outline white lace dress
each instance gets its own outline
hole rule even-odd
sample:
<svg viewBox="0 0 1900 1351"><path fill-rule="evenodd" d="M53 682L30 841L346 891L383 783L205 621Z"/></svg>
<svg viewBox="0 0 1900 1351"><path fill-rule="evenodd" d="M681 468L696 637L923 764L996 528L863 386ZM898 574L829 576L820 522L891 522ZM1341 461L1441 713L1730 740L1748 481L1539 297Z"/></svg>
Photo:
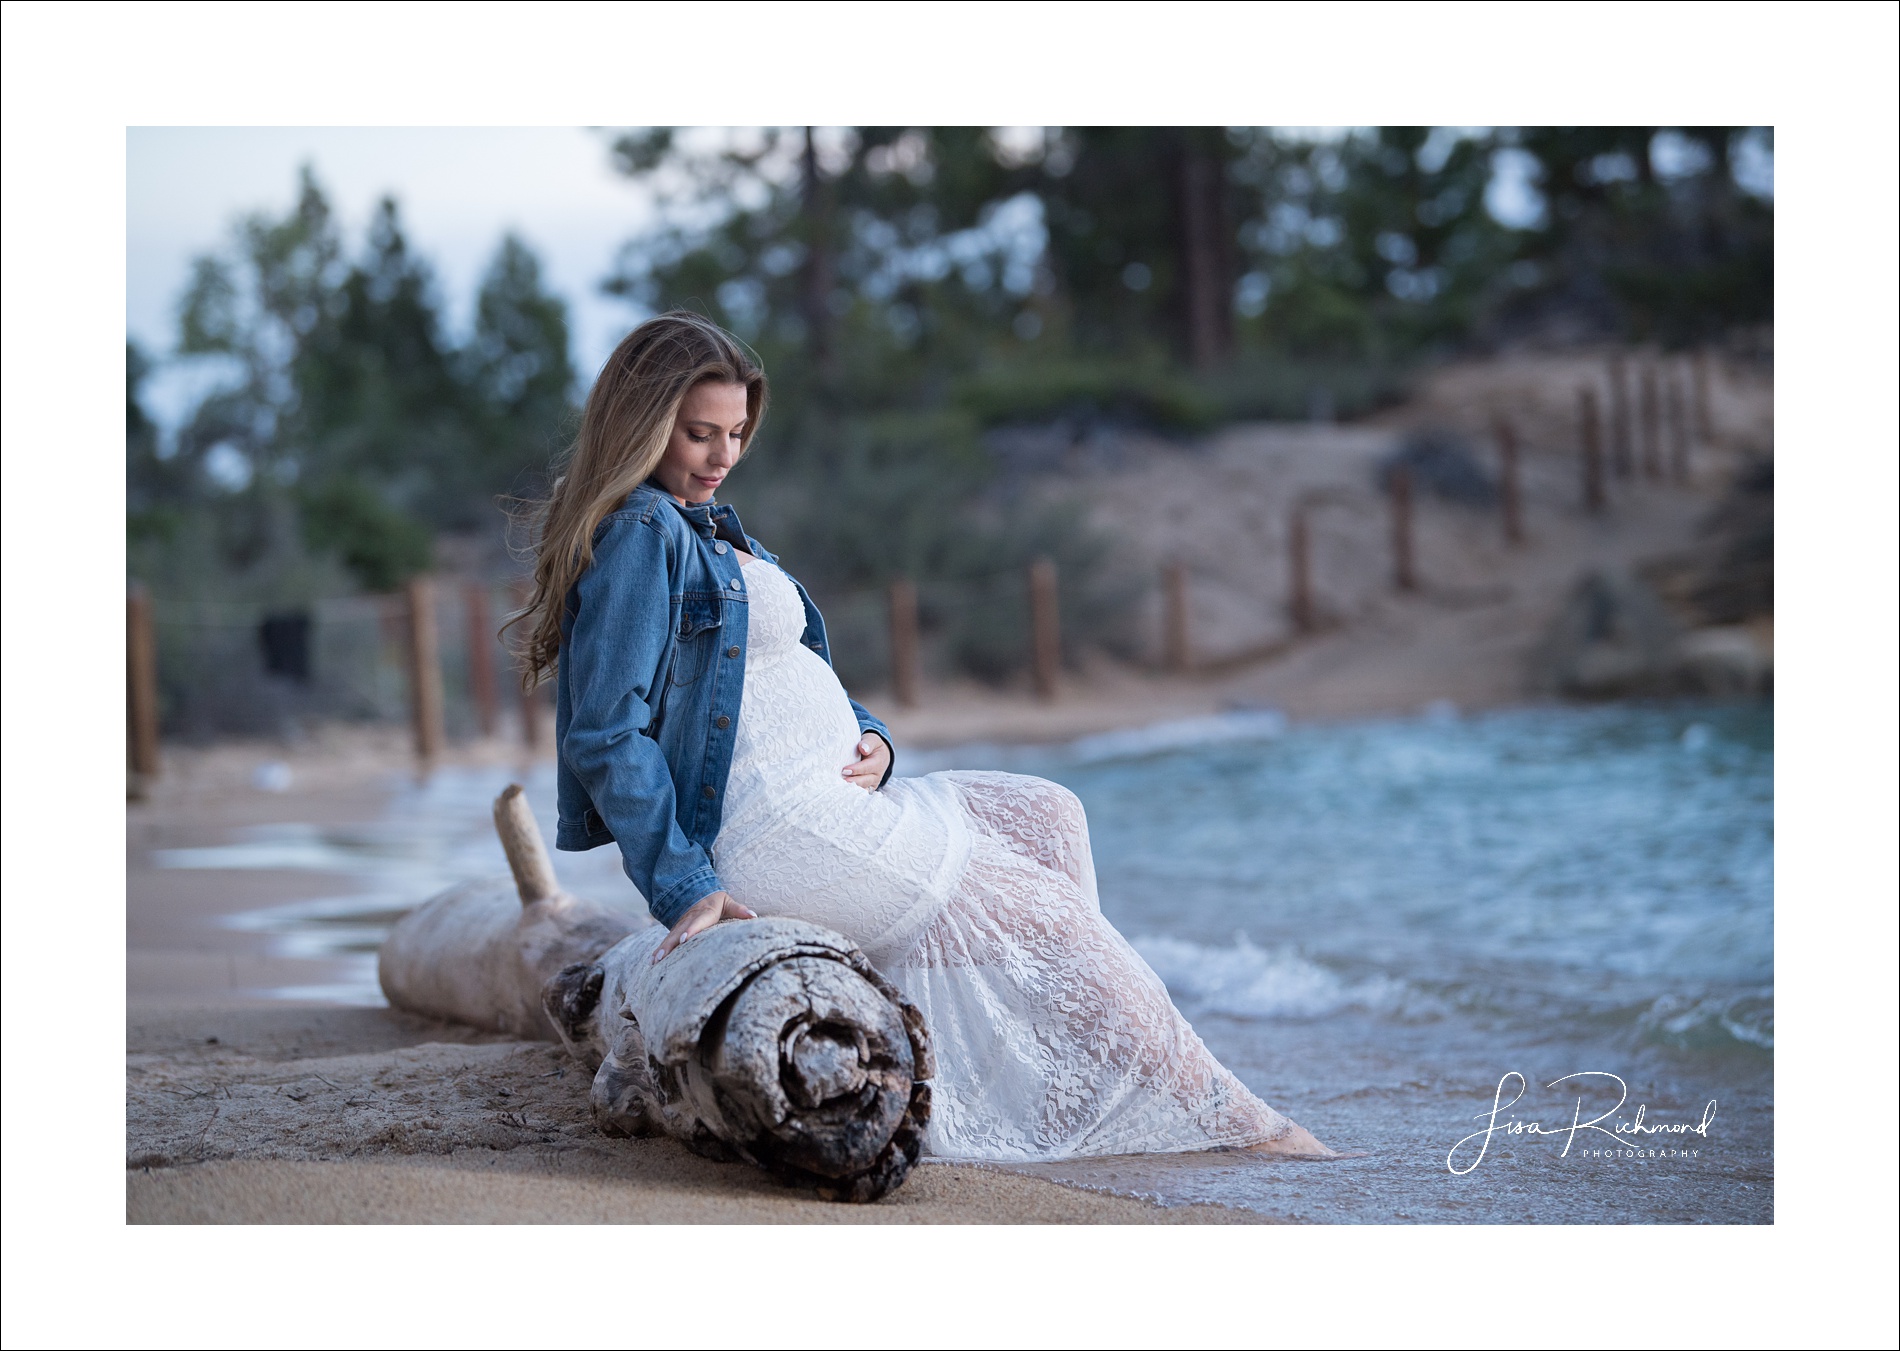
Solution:
<svg viewBox="0 0 1900 1351"><path fill-rule="evenodd" d="M1100 913L1083 809L1067 788L1007 772L949 772L892 780L873 794L843 779L860 734L846 695L827 663L800 643L804 610L792 583L770 563L748 563L749 649L724 821L712 852L729 893L761 914L791 916L833 928L850 938L923 1012L938 1058L926 1152L948 1159L1010 1161L1247 1146L1280 1138L1292 1126L1220 1065L1170 1002L1163 983Z"/></svg>

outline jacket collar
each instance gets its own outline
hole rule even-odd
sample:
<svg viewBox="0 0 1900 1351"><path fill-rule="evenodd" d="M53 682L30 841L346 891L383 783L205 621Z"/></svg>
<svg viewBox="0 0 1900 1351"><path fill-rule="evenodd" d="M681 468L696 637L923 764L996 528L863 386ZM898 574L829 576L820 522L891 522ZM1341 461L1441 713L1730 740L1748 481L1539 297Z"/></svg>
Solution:
<svg viewBox="0 0 1900 1351"><path fill-rule="evenodd" d="M698 534L710 539L722 534L722 529L743 541L744 535L734 507L711 500L704 503L691 505L684 504L663 488L649 480L645 486L659 495L666 503L679 512Z"/></svg>

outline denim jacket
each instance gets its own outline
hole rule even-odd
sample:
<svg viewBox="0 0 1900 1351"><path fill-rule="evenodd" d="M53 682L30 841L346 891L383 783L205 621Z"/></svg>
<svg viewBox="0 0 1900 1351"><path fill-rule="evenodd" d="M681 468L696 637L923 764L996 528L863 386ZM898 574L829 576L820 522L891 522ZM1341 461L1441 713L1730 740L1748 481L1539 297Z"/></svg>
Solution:
<svg viewBox="0 0 1900 1351"><path fill-rule="evenodd" d="M747 591L735 545L770 563L777 559L744 533L734 509L726 505L687 506L647 483L604 519L593 535L593 560L565 597L557 675L557 848L576 852L617 842L625 871L659 921L670 926L697 900L722 888L708 852L720 829L743 687L747 638ZM795 582L807 616L801 642L830 662L823 620L803 587ZM891 740L886 726L853 700L859 727Z"/></svg>

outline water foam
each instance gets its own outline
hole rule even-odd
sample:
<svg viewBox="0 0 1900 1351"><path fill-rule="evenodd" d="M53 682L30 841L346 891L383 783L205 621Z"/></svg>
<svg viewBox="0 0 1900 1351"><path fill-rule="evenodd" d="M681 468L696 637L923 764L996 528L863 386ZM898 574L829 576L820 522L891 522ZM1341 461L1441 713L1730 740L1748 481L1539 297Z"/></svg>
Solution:
<svg viewBox="0 0 1900 1351"><path fill-rule="evenodd" d="M1067 742L1043 744L1007 744L982 740L929 750L906 750L899 755L895 772L900 776L919 776L943 770L978 769L1047 774L1069 767L1083 767L1168 753L1270 740L1281 736L1288 729L1287 717L1276 709L1238 709L1216 714L1169 720L1085 736Z"/></svg>
<svg viewBox="0 0 1900 1351"><path fill-rule="evenodd" d="M1129 940L1162 979L1172 994L1192 1011L1258 1019L1321 1017L1350 1007L1384 1011L1399 1007L1407 992L1403 983L1379 976L1354 983L1288 949L1262 949L1240 933L1229 947L1213 947L1166 935L1145 934Z"/></svg>
<svg viewBox="0 0 1900 1351"><path fill-rule="evenodd" d="M1771 989L1748 994L1703 996L1666 995L1658 999L1638 1020L1639 1031L1646 1040L1684 1050L1718 1049L1738 1043L1768 1051L1774 1050L1774 1003Z"/></svg>
<svg viewBox="0 0 1900 1351"><path fill-rule="evenodd" d="M1082 737L1069 744L1067 758L1074 764L1091 764L1114 759L1132 758L1165 752L1242 742L1273 739L1283 734L1288 724L1284 715L1274 709L1240 711L1154 723L1144 726Z"/></svg>

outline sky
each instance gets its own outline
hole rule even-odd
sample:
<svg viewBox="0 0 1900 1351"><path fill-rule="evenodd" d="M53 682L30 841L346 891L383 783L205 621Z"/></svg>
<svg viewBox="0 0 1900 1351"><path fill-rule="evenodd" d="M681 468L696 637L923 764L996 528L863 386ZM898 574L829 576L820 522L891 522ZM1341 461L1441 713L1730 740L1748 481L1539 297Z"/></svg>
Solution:
<svg viewBox="0 0 1900 1351"><path fill-rule="evenodd" d="M577 367L588 380L636 317L628 305L597 290L620 245L653 218L651 194L611 170L605 133L579 128L129 128L127 131L127 333L155 357L171 352L176 339L175 311L194 257L225 244L235 220L257 210L281 217L294 204L299 166L310 163L340 218L347 250L360 251L370 214L383 194L396 195L412 248L432 265L451 333L466 331L478 281L505 230L516 231L541 257L546 285L568 302ZM160 372L147 396L161 423L175 420L192 394L188 371Z"/></svg>

